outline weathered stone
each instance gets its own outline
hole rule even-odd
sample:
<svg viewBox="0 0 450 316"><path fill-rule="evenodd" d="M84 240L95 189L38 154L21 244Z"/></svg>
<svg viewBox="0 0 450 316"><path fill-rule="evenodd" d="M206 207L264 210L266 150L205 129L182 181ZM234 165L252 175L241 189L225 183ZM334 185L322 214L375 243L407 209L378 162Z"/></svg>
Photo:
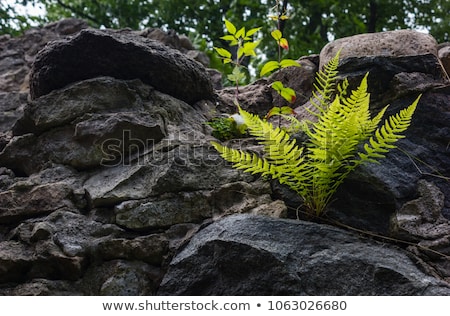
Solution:
<svg viewBox="0 0 450 316"><path fill-rule="evenodd" d="M36 100L26 107L25 114L17 123L14 128L15 135L22 135L26 133L35 133L14 138L0 155L0 162L4 165L25 174L29 174L40 171L48 161L69 165L79 170L83 170L102 165L114 165L128 161L132 156L140 154L166 136L167 132L166 122L169 109L162 111L161 103L154 107L153 113L145 110L143 97L148 104L154 100L146 100L153 91L139 81L125 82L106 77L102 77L80 82L58 91L53 92ZM34 157L33 162L21 157Z"/></svg>
<svg viewBox="0 0 450 316"><path fill-rule="evenodd" d="M438 54L439 58L441 62L447 77L450 76L450 43L446 43L448 44L444 46L439 49Z"/></svg>
<svg viewBox="0 0 450 316"><path fill-rule="evenodd" d="M185 191L189 192L215 189L224 183L238 181L251 178L251 176L244 175L237 170L230 169L212 148L208 145L181 145L177 140L159 149L155 148L146 156L131 164L118 165L114 168L105 168L88 179L84 185L92 200L94 206L116 205L123 201L130 200L138 200L171 192L175 193Z"/></svg>
<svg viewBox="0 0 450 316"><path fill-rule="evenodd" d="M19 92L28 93L29 85L29 71L37 53L45 46L47 42L58 39L64 36L74 34L87 27L87 22L76 19L65 19L60 21L49 24L42 28L32 28L24 32L23 36L11 38L2 42L0 49L0 91L11 92Z"/></svg>
<svg viewBox="0 0 450 316"><path fill-rule="evenodd" d="M200 222L207 218L211 218L213 214L212 209L208 202L208 196L204 193L198 192L187 192L175 194L167 194L152 200L142 202L136 201L124 202L116 207L116 223L121 226L134 230L143 230L161 227L168 227L176 224L192 222Z"/></svg>
<svg viewBox="0 0 450 316"><path fill-rule="evenodd" d="M53 128L67 125L76 120L80 120L86 113L110 113L140 111L144 110L142 100L133 86L133 82L126 82L107 77L101 77L76 83L58 91L55 91L31 102L25 109L23 118L20 119L14 127L14 135L22 135L26 133L32 133L39 134Z"/></svg>
<svg viewBox="0 0 450 316"><path fill-rule="evenodd" d="M29 188L24 188L21 190L17 187L8 191L0 192L0 223L10 223L18 221L22 219L44 215L60 209L74 208L72 201L73 190L65 183L61 182L59 183L45 184Z"/></svg>
<svg viewBox="0 0 450 316"><path fill-rule="evenodd" d="M1 92L0 95L0 132L7 132L11 130L16 122L23 114L24 108L26 104L27 100L27 93L15 92Z"/></svg>
<svg viewBox="0 0 450 316"><path fill-rule="evenodd" d="M169 48L155 41L130 34L123 35L119 32L94 30L89 29L82 31L76 36L69 40L56 41L49 44L37 56L32 68L30 90L32 99L40 97L75 82L101 76L109 76L124 80L140 79L145 83L155 87L156 89L192 104L199 100L212 98L212 86L205 68L177 51Z"/></svg>
<svg viewBox="0 0 450 316"><path fill-rule="evenodd" d="M52 238L65 255L72 257L76 256L81 257L88 257L96 248L96 246L101 238L108 237L112 239L120 235L124 231L115 225L92 220L84 215L63 211L55 212L46 217L44 223L53 227L54 234Z"/></svg>
<svg viewBox="0 0 450 316"><path fill-rule="evenodd" d="M415 295L450 294L450 287L437 279L427 276L417 268L404 252L397 248L378 244L372 241L334 227L307 222L275 219L245 215L233 215L225 218L208 226L199 232L179 254L173 259L158 291L157 295Z"/></svg>
<svg viewBox="0 0 450 316"><path fill-rule="evenodd" d="M41 278L24 283L11 287L3 287L0 291L0 295L15 296L47 296L54 295L58 296L83 295L74 286L73 282L65 280L49 280Z"/></svg>
<svg viewBox="0 0 450 316"><path fill-rule="evenodd" d="M273 107L272 98L272 92L269 86L270 82L267 78L262 78L249 85L239 88L239 92L238 99L239 103L243 108L256 114L263 115L267 114L268 110ZM236 96L236 92L235 88L230 87L217 91L220 99L217 109L221 112L232 114L237 112L236 106L233 104Z"/></svg>
<svg viewBox="0 0 450 316"><path fill-rule="evenodd" d="M445 239L450 239L450 221L446 219L442 216L442 210L444 207L444 195L434 184L421 179L418 183L418 191L420 195L418 198L407 202L392 216L391 223L391 234L397 238L404 240L420 241L425 240L429 241L441 239L445 237Z"/></svg>
<svg viewBox="0 0 450 316"><path fill-rule="evenodd" d="M139 262L130 262L118 260L111 263L109 269L110 269L109 276L101 285L98 295L109 296L133 296L150 295L154 290L154 282L158 277L158 271L156 271L146 264Z"/></svg>
<svg viewBox="0 0 450 316"><path fill-rule="evenodd" d="M0 270L0 283L11 282L22 282L29 279L38 278L60 279L75 280L80 277L84 267L84 262L83 258L77 257L69 257L63 254L56 245L51 242L39 243L32 247L19 242L11 241L0 242L0 264L2 268Z"/></svg>
<svg viewBox="0 0 450 316"><path fill-rule="evenodd" d="M161 265L168 251L169 241L163 234L153 234L152 235L139 237L132 239L119 238L104 240L97 245L98 254L103 260L124 259L130 261L136 260L145 262L154 265Z"/></svg>
<svg viewBox="0 0 450 316"><path fill-rule="evenodd" d="M307 58L302 58L298 60L300 67L289 67L281 69L270 76L270 81L281 81L283 85L292 89L296 92L296 98L295 102L291 103L282 98L274 89L271 89L272 93L273 106L289 106L293 108L299 107L309 100L312 95L313 86L315 78L315 75L318 69L318 65L314 61L314 55Z"/></svg>
<svg viewBox="0 0 450 316"><path fill-rule="evenodd" d="M346 59L350 57L369 57L373 56L388 57L394 57L417 56L431 54L438 57L437 43L435 39L430 35L411 30L397 30L375 33L361 34L339 39L329 43L321 50L320 57L320 69L334 57L340 49L340 59Z"/></svg>

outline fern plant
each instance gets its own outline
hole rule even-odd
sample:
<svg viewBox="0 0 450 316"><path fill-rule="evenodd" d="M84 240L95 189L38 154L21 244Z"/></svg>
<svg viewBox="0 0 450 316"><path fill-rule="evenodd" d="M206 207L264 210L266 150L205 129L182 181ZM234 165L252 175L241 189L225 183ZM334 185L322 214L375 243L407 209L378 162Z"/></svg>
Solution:
<svg viewBox="0 0 450 316"><path fill-rule="evenodd" d="M338 61L337 54L317 76L313 104L315 110L311 111L317 116L317 121L302 125L309 139L302 147L283 129L246 111L239 107L239 112L244 120L250 134L263 146L264 156L224 146L216 142L211 143L226 161L232 162L234 167L243 171L270 177L288 186L299 194L303 198L305 210L317 216L323 214L333 195L349 173L361 164L377 162L391 149L395 148L395 144L410 125L412 117L419 101L420 96L408 107L389 117L379 126L387 108L384 108L372 118L369 109L370 95L367 91L367 73L358 87L347 96L348 83L345 79L341 85L336 84Z"/></svg>

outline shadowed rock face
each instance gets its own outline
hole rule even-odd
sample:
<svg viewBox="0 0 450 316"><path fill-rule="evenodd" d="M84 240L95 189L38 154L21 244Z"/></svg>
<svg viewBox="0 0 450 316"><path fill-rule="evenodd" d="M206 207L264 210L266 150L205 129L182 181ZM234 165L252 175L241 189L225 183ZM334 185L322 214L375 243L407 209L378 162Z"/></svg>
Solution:
<svg viewBox="0 0 450 316"><path fill-rule="evenodd" d="M334 295L450 295L450 287L427 276L417 268L404 252L396 248L381 245L333 227L306 222L274 219L244 215L233 215L212 224L201 231L190 242L172 261L158 291L158 295Z"/></svg>
<svg viewBox="0 0 450 316"><path fill-rule="evenodd" d="M82 31L72 39L53 42L46 46L38 55L32 69L30 90L33 100L56 89L59 89L71 83L100 76L109 76L119 79L131 80L137 78L163 92L191 104L203 99L211 99L213 90L209 77L205 68L176 50L170 49L156 41L129 34L124 35L119 32L104 31L88 29Z"/></svg>

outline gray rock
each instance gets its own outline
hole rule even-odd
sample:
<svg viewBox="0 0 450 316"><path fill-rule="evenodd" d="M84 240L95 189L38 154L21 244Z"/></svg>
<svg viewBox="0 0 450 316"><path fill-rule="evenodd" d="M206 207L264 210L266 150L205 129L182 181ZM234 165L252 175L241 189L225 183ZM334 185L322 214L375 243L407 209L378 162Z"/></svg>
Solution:
<svg viewBox="0 0 450 316"><path fill-rule="evenodd" d="M161 91L191 104L203 99L212 99L212 85L205 68L196 62L177 51L169 48L155 41L130 34L123 35L119 32L94 30L89 29L82 31L72 39L52 42L43 49L36 58L31 73L30 93L33 100L74 82L101 76L109 76L124 80L139 79Z"/></svg>
<svg viewBox="0 0 450 316"><path fill-rule="evenodd" d="M53 128L68 125L74 121L79 120L87 113L112 113L138 111L144 111L143 102L137 91L139 84L138 82L127 82L108 77L102 77L75 83L59 91L55 91L29 103L24 112L24 116L18 121L13 130L14 135L22 135L28 133L40 134Z"/></svg>
<svg viewBox="0 0 450 316"><path fill-rule="evenodd" d="M0 132L6 132L11 131L14 125L19 118L22 117L23 113L27 100L27 93L19 92L0 92L0 113L3 113L0 117Z"/></svg>
<svg viewBox="0 0 450 316"><path fill-rule="evenodd" d="M161 265L168 251L169 241L163 234L154 234L146 236L142 236L132 239L119 238L102 240L97 246L97 250L100 257L105 260L124 259L131 261L136 260L145 262L157 266Z"/></svg>
<svg viewBox="0 0 450 316"><path fill-rule="evenodd" d="M442 47L438 50L438 55L439 57L445 72L447 76L448 79L450 75L450 43L446 43L448 44Z"/></svg>
<svg viewBox="0 0 450 316"><path fill-rule="evenodd" d="M270 81L280 81L287 87L293 89L296 93L296 99L294 103L289 103L283 98L273 89L271 89L273 102L273 106L289 106L293 108L299 107L309 100L312 95L313 86L315 75L318 70L318 65L314 61L314 56L308 56L308 57L299 59L298 62L301 67L289 67L281 69L270 76Z"/></svg>
<svg viewBox="0 0 450 316"><path fill-rule="evenodd" d="M442 210L444 207L444 196L437 186L424 180L419 180L418 185L418 191L420 195L418 198L407 202L391 217L391 234L398 238L415 241L421 241L425 240L428 242L435 241L440 239L445 240L449 240L450 236L450 221L442 216ZM443 244L443 249L436 249L436 244L433 249L444 251L448 251L449 242ZM446 254L450 255L450 252Z"/></svg>
<svg viewBox="0 0 450 316"><path fill-rule="evenodd" d="M264 116L273 105L272 100L272 90L269 86L270 82L267 78L261 78L253 83L239 88L238 100L241 107L252 112L253 113ZM221 112L232 114L237 112L236 106L234 104L235 96L236 92L234 87L229 87L218 91L219 99L219 103L217 109Z"/></svg>
<svg viewBox="0 0 450 316"><path fill-rule="evenodd" d="M65 255L61 251L55 244L50 241L46 241L40 242L34 245L28 245L15 241L2 241L0 244L0 261L2 268L0 272L0 283L15 282L21 282L36 278L40 278L74 280L80 278L86 263L82 257L70 256Z"/></svg>
<svg viewBox="0 0 450 316"><path fill-rule="evenodd" d="M200 222L205 219L211 218L213 214L212 209L209 204L207 194L197 191L193 192L186 192L175 194L166 194L155 199L145 201L130 201L122 203L116 207L116 223L121 226L134 230L139 230L154 229L160 227L169 227L172 225L193 222Z"/></svg>
<svg viewBox="0 0 450 316"><path fill-rule="evenodd" d="M158 291L158 295L428 295L432 293L450 294L450 287L443 282L426 275L418 269L403 251L397 248L380 244L334 227L307 222L275 219L245 215L232 215L212 224L200 231L172 261Z"/></svg>
<svg viewBox="0 0 450 316"><path fill-rule="evenodd" d="M361 34L343 38L334 41L326 45L322 50L320 54L320 64L319 68L322 68L330 59L334 57L339 50L341 50L340 55L341 59L345 59L349 57L363 57L378 56L393 57L416 56L431 54L438 56L438 45L435 39L430 35L411 30L397 30L375 33Z"/></svg>
<svg viewBox="0 0 450 316"><path fill-rule="evenodd" d="M347 78L353 90L365 74L369 71L368 81L369 91L371 94L371 110L379 110L383 107L398 100L398 99L414 95L416 96L444 84L442 73L438 58L433 54L401 57L381 56L355 57L350 56L340 60L339 71L339 78Z"/></svg>
<svg viewBox="0 0 450 316"><path fill-rule="evenodd" d="M0 192L0 223L10 223L19 221L22 219L48 214L60 209L74 208L72 200L73 192L71 187L63 182L60 183L44 184L29 188L21 188L17 187L8 191Z"/></svg>
<svg viewBox="0 0 450 316"><path fill-rule="evenodd" d="M102 267L102 272L97 276L101 279L106 278L100 285L100 289L97 295L110 296L134 296L151 295L154 290L154 281L157 280L159 271L144 263L138 262L129 262L121 260L115 260L104 265L107 267Z"/></svg>
<svg viewBox="0 0 450 316"><path fill-rule="evenodd" d="M106 77L101 77L74 84L61 90L55 91L32 102L26 107L24 115L14 126L15 137L8 143L0 154L0 163L22 173L31 174L39 171L50 161L71 166L79 170L84 170L102 165L114 165L127 162L133 155L138 155L165 137L167 133L167 123L171 108L164 103L157 103L156 96L149 100L151 94L156 92L139 81L121 81ZM26 157L34 157L32 161Z"/></svg>

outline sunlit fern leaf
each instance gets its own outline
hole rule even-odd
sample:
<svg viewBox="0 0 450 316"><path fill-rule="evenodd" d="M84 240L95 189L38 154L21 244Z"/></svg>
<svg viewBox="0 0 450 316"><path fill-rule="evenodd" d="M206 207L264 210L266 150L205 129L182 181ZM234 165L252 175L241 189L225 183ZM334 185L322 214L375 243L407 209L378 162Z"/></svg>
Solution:
<svg viewBox="0 0 450 316"><path fill-rule="evenodd" d="M313 96L310 101L315 108L317 113L311 112L315 115L320 115L319 113L326 109L332 100L332 97L335 92L336 88L336 81L338 72L337 70L339 63L339 59L340 51L325 65L323 70L319 70L316 75L316 83L314 83L314 87L317 91L313 91Z"/></svg>
<svg viewBox="0 0 450 316"><path fill-rule="evenodd" d="M419 96L411 105L386 119L383 125L375 131L374 135L369 140L369 142L364 145L364 152L358 153L360 160L357 161L357 165L364 162L377 162L375 159L384 158L386 153L390 150L397 147L393 144L406 136L400 134L403 133L410 126L413 115L421 96Z"/></svg>
<svg viewBox="0 0 450 316"><path fill-rule="evenodd" d="M224 159L232 162L234 167L252 173L270 177L288 186L295 191L303 198L304 205L312 214L321 215L339 186L351 171L364 162L375 162L395 147L395 142L404 137L402 133L410 126L412 116L417 106L420 96L408 107L389 117L378 127L388 107L384 108L372 119L369 111L370 95L367 91L367 74L362 80L357 89L347 94L348 83L345 79L342 84L337 86L338 95L331 101L337 74L337 57L326 66L324 71L319 74L317 87L320 91L315 94L316 98L322 100L316 106L317 121L306 123L302 128L309 138L305 148L298 145L284 129L274 126L270 123L240 108L239 112L250 132L263 147L264 151L263 156L226 147L214 142L212 143ZM291 121L297 123L296 119Z"/></svg>

